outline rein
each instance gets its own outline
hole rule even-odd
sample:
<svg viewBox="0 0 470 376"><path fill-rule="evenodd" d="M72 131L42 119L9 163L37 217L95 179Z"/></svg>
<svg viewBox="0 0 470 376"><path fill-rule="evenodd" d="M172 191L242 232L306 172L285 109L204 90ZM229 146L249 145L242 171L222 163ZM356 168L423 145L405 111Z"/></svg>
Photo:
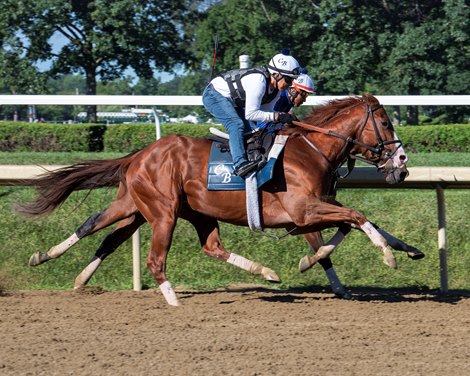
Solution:
<svg viewBox="0 0 470 376"><path fill-rule="evenodd" d="M353 144L367 149L380 158L384 150L386 145L398 143L402 145L400 140L383 141L380 135L373 113L379 109L383 108L383 105L378 105L372 109L366 102L366 116L360 129L359 135L362 135L370 116L374 130L378 143L378 147L374 147L363 143L358 140L348 136L343 135L334 131L298 121L292 121L293 124L302 128L337 138L338 138L346 142L346 144ZM349 154L349 158L355 159L379 167L379 163L356 155ZM392 157L388 151L387 153L388 160ZM314 149L318 151L318 148L314 147Z"/></svg>

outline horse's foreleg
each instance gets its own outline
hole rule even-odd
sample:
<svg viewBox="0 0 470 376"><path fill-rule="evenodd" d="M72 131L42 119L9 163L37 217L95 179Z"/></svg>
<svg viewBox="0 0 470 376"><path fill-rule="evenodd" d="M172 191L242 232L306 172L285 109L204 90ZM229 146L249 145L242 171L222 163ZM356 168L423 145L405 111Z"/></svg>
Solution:
<svg viewBox="0 0 470 376"><path fill-rule="evenodd" d="M129 218L123 220L117 225L116 229L105 238L89 263L81 273L76 278L74 284L74 289L79 289L85 286L94 274L104 259L114 252L123 242L130 238L135 231L146 221L139 212Z"/></svg>
<svg viewBox="0 0 470 376"><path fill-rule="evenodd" d="M299 227L310 228L323 228L336 227L338 223L343 223L347 225L361 228L370 239L374 245L380 249L383 253L383 260L386 265L393 268L397 268L396 260L386 240L367 219L363 214L353 209L341 207L324 202L316 202L306 206L306 210L302 213L297 214L294 212L290 213L291 217L295 219L294 223Z"/></svg>
<svg viewBox="0 0 470 376"><path fill-rule="evenodd" d="M386 240L391 247L396 250L401 251L407 252L408 257L414 260L418 260L424 258L426 255L416 248L393 236L375 224L371 223L376 229Z"/></svg>
<svg viewBox="0 0 470 376"><path fill-rule="evenodd" d="M380 248L383 252L384 256L383 255L383 260L386 265L392 268L396 269L397 267L396 259L391 250L388 244L386 239L379 233L371 223L367 221L363 224L359 226L369 238L376 247Z"/></svg>
<svg viewBox="0 0 470 376"><path fill-rule="evenodd" d="M324 270L327 277L330 283L333 293L338 297L346 299L350 299L351 295L346 290L342 283L337 275L329 256L325 258L319 258L318 261ZM309 233L303 235L309 245L310 248L315 255L319 249L320 249L324 246L322 237L320 232ZM302 262L307 257L307 261L309 256L306 256L300 261ZM350 231L345 229L343 230L347 231L343 234L345 235ZM301 268L301 264L298 266ZM302 271L308 270L306 269Z"/></svg>
<svg viewBox="0 0 470 376"><path fill-rule="evenodd" d="M329 258L331 254L336 248L344 239L346 235L350 232L350 227L346 226L341 226L329 241L325 244L321 244L316 251L311 247L314 252L314 256L307 255L302 258L299 263L299 269L301 273L306 271L312 267L321 260ZM305 234L306 238L309 234ZM309 233L314 234L316 233Z"/></svg>
<svg viewBox="0 0 470 376"><path fill-rule="evenodd" d="M207 256L227 262L249 272L254 275L260 275L266 280L272 282L280 282L280 279L274 271L260 264L237 254L226 251L222 244L220 237L218 222L214 219L195 212L188 210L181 216L191 222L196 229L202 246L202 250Z"/></svg>

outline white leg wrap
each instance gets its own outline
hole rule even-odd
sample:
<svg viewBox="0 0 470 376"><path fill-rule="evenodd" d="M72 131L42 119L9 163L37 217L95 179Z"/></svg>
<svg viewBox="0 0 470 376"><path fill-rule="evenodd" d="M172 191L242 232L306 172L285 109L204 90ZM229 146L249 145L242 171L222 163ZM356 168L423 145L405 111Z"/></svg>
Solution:
<svg viewBox="0 0 470 376"><path fill-rule="evenodd" d="M178 301L175 293L169 281L166 281L159 286L159 287L166 300L169 305L175 306L179 306L179 302Z"/></svg>
<svg viewBox="0 0 470 376"><path fill-rule="evenodd" d="M71 247L79 241L79 239L75 232L74 234L60 244L53 247L47 252L47 255L52 258L56 258L60 256Z"/></svg>
<svg viewBox="0 0 470 376"><path fill-rule="evenodd" d="M361 226L361 228L364 232L371 240L375 246L383 250L387 247L387 243L385 239L373 226L370 222L366 222L365 224Z"/></svg>
<svg viewBox="0 0 470 376"><path fill-rule="evenodd" d="M395 257L392 252L386 240L373 226L370 222L366 222L361 228L366 234L370 238L374 245L381 249L384 255L383 260L385 264L392 268L396 269L397 265Z"/></svg>
<svg viewBox="0 0 470 376"><path fill-rule="evenodd" d="M82 287L87 284L87 283L101 263L102 261L101 259L97 257L92 260L83 271L79 274L75 280L74 286L74 290L75 289Z"/></svg>
<svg viewBox="0 0 470 376"><path fill-rule="evenodd" d="M227 261L227 262L245 270L251 273L254 263L250 260L247 259L242 256L238 255L234 253L231 253Z"/></svg>
<svg viewBox="0 0 470 376"><path fill-rule="evenodd" d="M344 240L345 236L345 234L339 230L338 230L328 242L324 245L319 248L317 252L319 257L321 258L325 258L330 256L339 244Z"/></svg>

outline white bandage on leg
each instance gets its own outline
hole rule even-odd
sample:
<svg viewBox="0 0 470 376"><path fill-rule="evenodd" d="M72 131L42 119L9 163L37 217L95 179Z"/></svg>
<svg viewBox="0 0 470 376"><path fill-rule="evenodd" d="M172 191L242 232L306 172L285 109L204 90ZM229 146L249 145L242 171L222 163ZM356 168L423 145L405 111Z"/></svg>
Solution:
<svg viewBox="0 0 470 376"><path fill-rule="evenodd" d="M47 253L48 256L52 258L56 258L60 256L66 251L80 240L76 234L75 232L74 234L67 239L61 243L51 248Z"/></svg>
<svg viewBox="0 0 470 376"><path fill-rule="evenodd" d="M74 289L77 289L82 287L87 284L87 283L101 263L103 261L99 258L95 256L94 258L77 277L75 280L74 285Z"/></svg>
<svg viewBox="0 0 470 376"><path fill-rule="evenodd" d="M178 301L175 293L169 281L166 281L159 286L159 287L166 300L169 305L175 306L179 306L179 302Z"/></svg>
<svg viewBox="0 0 470 376"><path fill-rule="evenodd" d="M369 238L370 238L374 245L381 249L384 255L383 258L383 262L388 266L395 269L397 268L397 265L395 257L392 252L386 240L375 228L370 222L366 222L361 228Z"/></svg>
<svg viewBox="0 0 470 376"><path fill-rule="evenodd" d="M247 271L251 273L254 263L250 260L247 259L242 256L238 255L234 253L231 253L227 261L227 262Z"/></svg>
<svg viewBox="0 0 470 376"><path fill-rule="evenodd" d="M367 236L368 236L375 246L382 249L386 248L388 244L387 243L385 239L375 228L370 222L365 222L361 227L361 228Z"/></svg>

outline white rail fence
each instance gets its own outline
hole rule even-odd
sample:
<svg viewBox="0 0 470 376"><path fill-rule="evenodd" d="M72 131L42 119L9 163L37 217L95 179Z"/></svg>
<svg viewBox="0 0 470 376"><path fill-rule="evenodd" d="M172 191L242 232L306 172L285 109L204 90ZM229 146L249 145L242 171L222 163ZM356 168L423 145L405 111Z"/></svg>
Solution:
<svg viewBox="0 0 470 376"><path fill-rule="evenodd" d="M340 181L339 187L350 188L388 188L405 189L409 188L426 189L435 189L437 194L438 218L438 248L440 263L440 291L448 292L447 251L445 200L444 189L453 188L470 189L470 167L454 168L440 168L420 167L410 168L410 175L404 183L397 186L392 186L385 183L383 177L372 168L364 167L357 167L348 178ZM202 106L201 96L107 96L101 95L91 96L69 95L0 95L0 105L102 105L145 106L189 105ZM470 95L450 95L446 96L376 96L382 105L415 105L419 106L470 105ZM17 184L19 180L36 176L44 171L40 166L0 166L0 185ZM141 278L140 236L138 230L133 237L133 286L136 291L141 290ZM346 96L310 96L304 105L317 105L333 99L343 98ZM156 138L160 138L160 126L157 115L155 116ZM61 166L43 166L51 170Z"/></svg>
<svg viewBox="0 0 470 376"><path fill-rule="evenodd" d="M89 96L85 95L0 95L0 105L114 105L133 106L137 105L160 106L175 105L198 106L202 106L202 96L146 96L136 95L128 96L114 95L110 96L104 95ZM451 95L443 96L439 95L405 96L396 96L387 95L383 96L376 96L382 105L412 105L417 106L470 105L470 95ZM333 99L343 98L346 96L309 96L304 105L317 105Z"/></svg>

